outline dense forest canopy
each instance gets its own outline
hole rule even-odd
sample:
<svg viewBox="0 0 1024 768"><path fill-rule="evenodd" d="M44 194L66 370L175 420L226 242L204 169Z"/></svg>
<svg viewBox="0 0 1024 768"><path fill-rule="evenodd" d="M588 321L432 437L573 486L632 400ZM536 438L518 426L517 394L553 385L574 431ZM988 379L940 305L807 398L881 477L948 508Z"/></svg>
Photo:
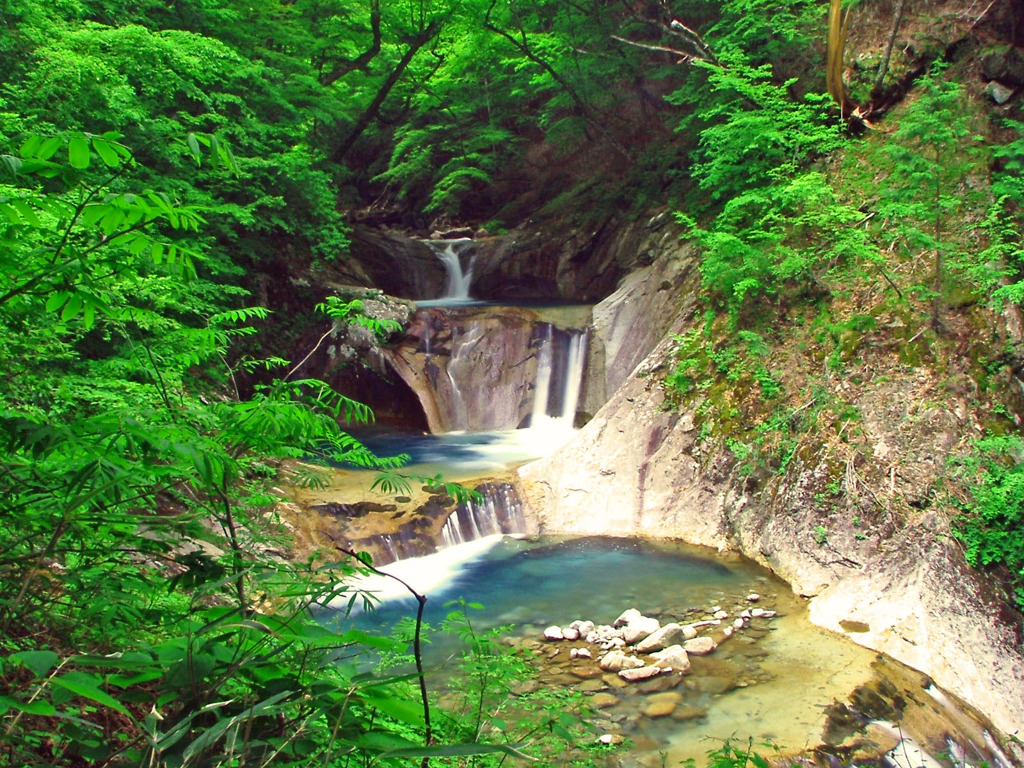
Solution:
<svg viewBox="0 0 1024 768"><path fill-rule="evenodd" d="M827 8L807 0L634 0L181 0L0 0L0 407L3 470L0 476L0 755L12 766L403 764L511 748L450 746L478 741L479 722L438 720L408 702L409 678L370 679L336 657L380 640L322 630L307 611L320 592L346 578L350 565L290 564L275 555L272 487L278 460L316 454L390 470L338 426L371 417L364 406L296 374L293 365L253 343L269 313L250 293L277 264L322 275L343 269L352 222L396 225L418 232L464 222L498 235L532 217L573 223L669 205L703 250L709 338L732 340L732 372L698 336L685 339L667 385L678 399L716 375L754 376L769 398L775 377L734 357L763 343L755 318L838 293L853 280L868 281L904 310L910 326L940 334L957 290L1001 308L1022 300L1020 236L1024 139L1013 102L997 120L956 79L957 53L925 37L852 73L840 104L826 94ZM972 557L1022 573L1018 473L999 458L1018 445L1005 434L972 467L987 478L984 514L963 528ZM999 51L1021 42L1014 2L963 19L954 41L980 29ZM362 316L358 301L325 303L323 321L362 322L384 339L396 329ZM915 95L894 129L878 132L872 122L912 87ZM848 40L857 40L857 17L892 19L892 3L855 3ZM572 738L557 719L548 731Z"/></svg>

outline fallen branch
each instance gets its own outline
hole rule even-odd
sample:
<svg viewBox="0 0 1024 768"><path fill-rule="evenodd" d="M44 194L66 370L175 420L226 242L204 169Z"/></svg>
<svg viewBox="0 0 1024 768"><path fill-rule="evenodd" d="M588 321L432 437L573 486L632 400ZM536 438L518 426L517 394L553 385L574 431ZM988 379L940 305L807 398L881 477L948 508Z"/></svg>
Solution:
<svg viewBox="0 0 1024 768"><path fill-rule="evenodd" d="M622 43L647 50L669 53L681 57L679 63L684 63L695 58L693 54L683 51L665 46L647 44L634 41L615 35L611 35L612 39Z"/></svg>

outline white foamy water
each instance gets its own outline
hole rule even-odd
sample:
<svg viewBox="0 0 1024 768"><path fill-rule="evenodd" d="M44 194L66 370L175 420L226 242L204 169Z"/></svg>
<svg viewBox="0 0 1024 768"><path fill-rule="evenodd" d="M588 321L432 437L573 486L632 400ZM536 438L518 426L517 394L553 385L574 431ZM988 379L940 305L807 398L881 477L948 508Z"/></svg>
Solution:
<svg viewBox="0 0 1024 768"><path fill-rule="evenodd" d="M448 280L445 295L437 301L443 302L435 305L439 306L472 302L469 293L473 275L473 264L476 256L472 256L468 267L464 272L461 262L461 253L474 243L469 237L453 240L446 240L426 241L427 245L432 249L445 266L448 274Z"/></svg>
<svg viewBox="0 0 1024 768"><path fill-rule="evenodd" d="M408 587L423 595L441 591L458 577L469 563L503 541L504 535L499 533L445 549L430 555L396 561L377 568L383 573L374 573L347 581L345 593L334 598L327 603L327 607L340 610L347 608L353 593L361 592L367 594L376 602L383 604L397 600L414 599ZM362 602L357 600L354 606L359 606Z"/></svg>

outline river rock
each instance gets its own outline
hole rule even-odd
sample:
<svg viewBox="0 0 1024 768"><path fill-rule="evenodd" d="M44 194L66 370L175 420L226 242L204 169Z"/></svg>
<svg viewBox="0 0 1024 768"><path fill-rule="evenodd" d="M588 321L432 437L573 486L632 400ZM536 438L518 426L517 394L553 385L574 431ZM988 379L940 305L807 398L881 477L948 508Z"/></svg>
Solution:
<svg viewBox="0 0 1024 768"><path fill-rule="evenodd" d="M571 627L562 628L563 639L571 641L577 640L580 636L578 629Z"/></svg>
<svg viewBox="0 0 1024 768"><path fill-rule="evenodd" d="M692 639L687 641L683 644L683 648L687 654L698 655L704 655L712 653L716 649L717 645L712 638L705 636Z"/></svg>
<svg viewBox="0 0 1024 768"><path fill-rule="evenodd" d="M672 719L682 722L694 719L706 717L707 711L702 708L690 705L683 705L676 708L672 714Z"/></svg>
<svg viewBox="0 0 1024 768"><path fill-rule="evenodd" d="M669 623L649 635L636 644L635 651L642 653L648 653L661 650L673 645L681 643L686 639L683 628L677 623Z"/></svg>
<svg viewBox="0 0 1024 768"><path fill-rule="evenodd" d="M597 693L590 697L590 702L595 709L603 709L613 707L619 704L621 700L615 695L608 693Z"/></svg>
<svg viewBox="0 0 1024 768"><path fill-rule="evenodd" d="M746 600L749 602L758 602L761 598L760 594L756 593L751 593L746 596Z"/></svg>
<svg viewBox="0 0 1024 768"><path fill-rule="evenodd" d="M550 626L544 630L544 639L550 641L559 641L565 639L561 628L557 626Z"/></svg>
<svg viewBox="0 0 1024 768"><path fill-rule="evenodd" d="M602 670L614 672L618 672L622 670L639 668L645 666L644 662L640 659L634 656L628 655L619 650L613 650L601 657L598 663Z"/></svg>
<svg viewBox="0 0 1024 768"><path fill-rule="evenodd" d="M697 637L698 632L696 628L692 625L685 625L682 627L683 635L685 640L689 640Z"/></svg>
<svg viewBox="0 0 1024 768"><path fill-rule="evenodd" d="M370 278L373 286L382 290L389 295L412 299L432 298L442 295L447 277L445 267L429 246L421 241L411 238L395 230L375 228L356 224L352 232L349 259L360 265Z"/></svg>
<svg viewBox="0 0 1024 768"><path fill-rule="evenodd" d="M591 651L585 647L579 647L570 649L570 658L575 659L580 658L591 659L592 655Z"/></svg>
<svg viewBox="0 0 1024 768"><path fill-rule="evenodd" d="M642 666L637 668L629 668L623 669L618 672L619 677L628 682L632 682L649 679L657 676L666 670L655 666Z"/></svg>
<svg viewBox="0 0 1024 768"><path fill-rule="evenodd" d="M638 609L630 608L625 611L613 622L613 626L617 628L623 627L635 620L642 618L642 614Z"/></svg>
<svg viewBox="0 0 1024 768"><path fill-rule="evenodd" d="M513 694L519 696L534 693L541 689L542 683L535 678L532 678L527 680L514 684L511 690Z"/></svg>
<svg viewBox="0 0 1024 768"><path fill-rule="evenodd" d="M670 692L659 693L649 696L641 712L647 717L654 718L665 717L671 715L682 702L683 698L681 694L675 691L668 691Z"/></svg>
<svg viewBox="0 0 1024 768"><path fill-rule="evenodd" d="M682 646L677 644L660 651L651 654L652 658L656 659L656 666L669 668L676 672L685 673L689 672L691 668L691 664L686 651Z"/></svg>
<svg viewBox="0 0 1024 768"><path fill-rule="evenodd" d="M593 644L600 644L612 639L617 638L622 639L623 633L621 629L616 629L608 625L599 625L585 635L586 642Z"/></svg>
<svg viewBox="0 0 1024 768"><path fill-rule="evenodd" d="M646 638L660 629L660 622L656 619L642 616L629 622L623 629L623 637L627 645L633 645Z"/></svg>
<svg viewBox="0 0 1024 768"><path fill-rule="evenodd" d="M595 629L596 625L593 621L585 620L575 620L569 626L578 631L580 637L584 637Z"/></svg>

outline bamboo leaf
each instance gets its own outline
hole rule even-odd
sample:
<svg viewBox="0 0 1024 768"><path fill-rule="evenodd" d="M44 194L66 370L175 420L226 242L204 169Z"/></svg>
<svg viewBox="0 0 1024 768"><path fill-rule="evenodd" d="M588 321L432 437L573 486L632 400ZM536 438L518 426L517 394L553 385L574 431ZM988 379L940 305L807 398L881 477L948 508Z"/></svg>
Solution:
<svg viewBox="0 0 1024 768"><path fill-rule="evenodd" d="M102 683L101 679L83 672L71 672L66 675L53 679L52 685L63 688L80 697L85 698L130 716L127 709L118 701L99 687Z"/></svg>

